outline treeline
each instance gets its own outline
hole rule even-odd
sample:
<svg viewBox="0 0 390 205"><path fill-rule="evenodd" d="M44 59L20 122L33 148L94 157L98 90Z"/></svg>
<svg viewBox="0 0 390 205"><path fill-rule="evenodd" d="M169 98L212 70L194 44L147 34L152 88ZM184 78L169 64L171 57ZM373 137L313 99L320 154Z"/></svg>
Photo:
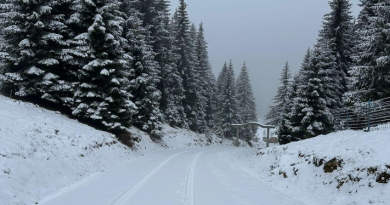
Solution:
<svg viewBox="0 0 390 205"><path fill-rule="evenodd" d="M224 114L221 103L216 96L220 93L208 59L207 45L202 24L197 27L190 22L186 9L186 3L182 0L172 16L169 11L170 1L162 0L37 0L12 1L0 1L0 57L1 61L0 74L1 93L43 104L49 102L73 116L98 128L115 133L122 133L130 126L136 126L157 138L161 137L160 130L163 122L175 127L188 128L199 133L216 132L225 121L220 120Z"/></svg>
<svg viewBox="0 0 390 205"><path fill-rule="evenodd" d="M280 85L277 95L274 100L274 105L267 117L268 122L278 126L279 142L283 144L316 136L322 134L326 134L333 131L333 111L351 105L383 98L390 97L390 31L390 5L389 1L361 0L362 9L356 21L351 14L351 3L347 0L333 0L329 2L331 12L324 16L322 28L319 33L318 39L314 48L308 50L304 58L300 71L292 79L288 63L283 70Z"/></svg>

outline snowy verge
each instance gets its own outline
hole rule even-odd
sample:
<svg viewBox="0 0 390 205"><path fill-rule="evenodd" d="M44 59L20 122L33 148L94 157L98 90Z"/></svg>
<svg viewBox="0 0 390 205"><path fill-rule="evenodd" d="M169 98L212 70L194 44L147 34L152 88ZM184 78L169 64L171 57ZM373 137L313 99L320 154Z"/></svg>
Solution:
<svg viewBox="0 0 390 205"><path fill-rule="evenodd" d="M282 192L297 198L308 204L325 205L325 204L340 205L390 204L390 130L368 132L344 131L330 134L303 141L292 143L287 145L258 150L254 149L240 149L233 152L226 152L220 156L257 178L266 184Z"/></svg>
<svg viewBox="0 0 390 205"><path fill-rule="evenodd" d="M61 115L56 112L46 110L32 104L11 100L0 95L0 205L16 205L35 204L53 197L92 176L152 152L167 149L198 147L219 144L219 140L214 136L207 137L190 131L172 128L165 125L163 129L164 136L160 143L153 143L149 136L135 128L129 129L133 136L138 138L140 142L136 143L132 150L117 141L112 134L97 130Z"/></svg>

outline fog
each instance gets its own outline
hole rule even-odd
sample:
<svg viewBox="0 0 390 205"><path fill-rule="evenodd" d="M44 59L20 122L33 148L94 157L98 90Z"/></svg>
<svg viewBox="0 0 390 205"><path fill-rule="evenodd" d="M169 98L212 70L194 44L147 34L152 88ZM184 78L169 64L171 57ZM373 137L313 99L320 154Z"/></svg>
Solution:
<svg viewBox="0 0 390 205"><path fill-rule="evenodd" d="M323 15L330 12L328 1L324 0L252 0L185 0L190 20L198 26L202 21L204 25L206 41L208 41L210 61L213 67L213 72L217 77L225 61L232 60L237 76L244 61L247 65L256 100L259 119L261 121L268 112L279 85L280 74L287 60L294 75L298 71L307 48L313 46L316 42L318 32L321 28ZM353 15L357 16L360 10L359 0L349 0L353 5ZM179 0L171 0L172 12L179 6Z"/></svg>

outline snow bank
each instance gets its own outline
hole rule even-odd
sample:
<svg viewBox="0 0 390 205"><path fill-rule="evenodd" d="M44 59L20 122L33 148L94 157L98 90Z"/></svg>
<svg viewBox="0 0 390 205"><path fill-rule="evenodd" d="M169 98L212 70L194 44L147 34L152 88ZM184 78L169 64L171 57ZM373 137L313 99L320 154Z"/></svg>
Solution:
<svg viewBox="0 0 390 205"><path fill-rule="evenodd" d="M92 128L54 112L43 109L33 104L14 101L0 95L0 205L33 204L55 196L71 188L70 186L81 182L91 176L122 164L151 152L169 148L199 147L219 143L215 136L208 137L187 131L164 126L164 137L159 144L151 141L148 135L134 128L129 129L133 136L139 138L140 142L135 145L134 150L129 149L117 141L112 134L96 130Z"/></svg>
<svg viewBox="0 0 390 205"><path fill-rule="evenodd" d="M225 153L220 156L233 163L270 186L280 191L300 199L308 204L313 204L320 205L324 204L341 205L350 205L357 204L361 205L370 204L390 204L390 130L368 132L346 131L331 134L324 136L319 136L315 138L282 146L258 150L238 150L233 153Z"/></svg>

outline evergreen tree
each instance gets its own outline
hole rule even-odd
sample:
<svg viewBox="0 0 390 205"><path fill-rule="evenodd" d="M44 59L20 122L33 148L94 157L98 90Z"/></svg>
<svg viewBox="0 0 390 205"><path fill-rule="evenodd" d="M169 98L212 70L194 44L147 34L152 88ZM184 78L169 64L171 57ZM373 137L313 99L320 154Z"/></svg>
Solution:
<svg viewBox="0 0 390 205"><path fill-rule="evenodd" d="M176 56L174 53L174 36L171 32L171 26L169 23L169 2L164 0L154 0L154 16L149 24L154 25L150 28L153 39L153 49L156 54L155 59L159 64L160 76L161 80L157 85L158 89L161 91L162 95L160 102L160 108L164 114L168 122L172 126L176 126L184 128L188 126L185 121L186 117L182 103L184 96L184 92L182 84L182 79L178 71L175 63L176 61Z"/></svg>
<svg viewBox="0 0 390 205"><path fill-rule="evenodd" d="M226 138L231 138L236 135L234 135L234 131L231 126L231 124L235 124L239 123L241 119L240 119L238 111L238 105L236 93L235 80L235 76L232 63L230 60L229 66L224 68L220 76L223 80L222 84L220 88L218 97L221 103L218 113L220 132L219 134Z"/></svg>
<svg viewBox="0 0 390 205"><path fill-rule="evenodd" d="M180 0L180 5L174 15L173 23L175 23L173 30L176 39L175 43L176 53L178 57L176 64L183 81L184 95L186 97L182 101L188 124L191 130L199 132L204 132L207 124L205 120L205 104L200 93L199 80L199 73L196 72L196 64L197 64L195 51L196 47L195 45L197 33L195 25L191 26L186 9L186 4L184 0Z"/></svg>
<svg viewBox="0 0 390 205"><path fill-rule="evenodd" d="M277 94L273 100L274 101L274 105L270 107L271 109L269 113L268 113L266 117L267 123L273 125L280 126L282 122L282 119L286 116L284 116L286 108L290 101L289 98L291 86L291 81L290 83L291 76L291 72L287 61L286 63L283 70L282 71L280 81L280 86L278 89Z"/></svg>
<svg viewBox="0 0 390 205"><path fill-rule="evenodd" d="M122 32L125 21L123 13L119 11L119 2L114 0L97 0L85 1L81 0L76 2L76 7L77 12L73 17L74 22L78 28L82 29L88 26L87 22L91 21L90 17L93 16L91 25L82 33L75 37L75 41L80 43L76 47L73 53L77 54L77 51L85 51L77 55L79 63L87 62L78 72L81 83L78 87L75 96L75 104L73 112L74 115L81 118L91 119L104 125L107 129L115 131L123 130L129 126L131 122L131 117L135 112L136 108L130 99L129 93L125 89L128 82L127 70L130 57L123 51L125 39L122 39ZM87 43L88 47L84 44Z"/></svg>
<svg viewBox="0 0 390 205"><path fill-rule="evenodd" d="M207 42L205 41L203 23L200 23L198 34L196 38L195 48L196 56L196 70L198 77L197 83L199 87L198 91L200 98L199 100L202 106L202 110L204 114L204 118L206 125L208 129L214 129L214 105L213 101L215 89L215 78L212 72L211 67L209 60L207 48ZM206 130L206 127L202 128Z"/></svg>
<svg viewBox="0 0 390 205"><path fill-rule="evenodd" d="M286 144L293 141L298 141L304 138L304 132L301 128L301 121L303 117L299 110L306 108L307 104L307 99L303 97L307 96L306 91L307 90L306 86L309 79L308 73L312 67L312 52L309 47L306 53L302 63L301 68L298 75L295 77L294 82L292 87L293 89L293 95L291 108L288 117L288 126L289 134L284 135L280 135L279 140L279 144Z"/></svg>
<svg viewBox="0 0 390 205"><path fill-rule="evenodd" d="M127 17L124 30L125 32L125 37L128 42L128 46L126 50L132 57L129 71L130 75L130 83L127 91L132 95L130 99L134 102L138 109L137 113L133 115L133 124L141 129L150 133L156 138L160 138L159 130L161 129L162 117L159 107L159 102L161 97L161 93L157 88L157 83L159 83L159 78L158 63L154 60L155 58L152 46L148 41L148 32L146 28L142 26L142 14L139 9L140 2L136 0L127 0L123 2L122 8Z"/></svg>
<svg viewBox="0 0 390 205"><path fill-rule="evenodd" d="M332 11L326 15L325 14L321 32L320 30L317 46L322 47L318 49L325 50L330 49L329 57L333 56L333 60L335 64L332 72L328 72L333 75L332 77L334 81L332 87L338 89L333 89L333 102L331 106L334 108L339 108L343 105L342 98L343 94L348 91L347 86L348 72L352 64L352 60L351 56L355 38L353 28L353 18L351 11L352 4L347 0L333 0L328 2Z"/></svg>
<svg viewBox="0 0 390 205"><path fill-rule="evenodd" d="M215 117L215 122L216 128L215 126L215 131L218 135L223 136L222 125L222 119L223 101L222 96L223 98L223 89L225 86L227 73L228 71L227 63L225 62L222 69L219 74L217 80L216 85L216 89L214 102L216 106L215 107L215 113L216 119Z"/></svg>
<svg viewBox="0 0 390 205"><path fill-rule="evenodd" d="M193 100L187 102L191 111L187 115L191 131L192 130L200 133L204 133L207 130L206 113L207 100L205 90L205 86L207 83L208 79L202 79L202 77L209 77L205 75L201 76L206 68L200 66L206 66L199 62L199 61L203 59L199 59L197 43L198 33L195 25L193 23L190 28L189 35L190 36L188 44L189 50L188 56L192 68L189 70L187 70L188 82L188 98Z"/></svg>
<svg viewBox="0 0 390 205"><path fill-rule="evenodd" d="M361 3L362 10L359 15L356 27L356 35L358 36L356 48L356 52L354 56L357 65L351 68L351 92L347 93L346 97L351 102L365 102L369 100L375 100L390 96L389 88L390 84L390 62L389 47L390 43L389 39L389 30L390 28L388 23L390 19L390 3L386 1L368 0L362 0Z"/></svg>
<svg viewBox="0 0 390 205"><path fill-rule="evenodd" d="M28 96L37 100L42 99L65 105L71 104L73 92L70 82L71 78L65 62L71 57L67 54L68 42L70 33L66 21L69 17L71 13L70 7L73 2L69 0L59 1L52 0L46 1L32 1L2 1L0 4L0 27L2 28L1 37L2 41L0 46L1 52L1 60L4 66L1 77L5 82L4 92L14 91L16 95L23 97Z"/></svg>
<svg viewBox="0 0 390 205"><path fill-rule="evenodd" d="M255 122L257 121L256 104L249 77L249 73L245 63L244 63L239 76L237 80L236 87L237 85L237 99L239 107L238 112L242 123ZM251 127L243 128L240 133L243 139L252 140L256 132L256 127L255 126Z"/></svg>
<svg viewBox="0 0 390 205"><path fill-rule="evenodd" d="M321 51L316 48L312 53L308 52L305 57L301 72L302 76L301 82L298 86L297 97L295 100L291 115L295 115L293 120L292 135L291 140L310 138L322 134L328 134L331 130L331 115L327 106L328 104L327 91L325 85L326 83L324 77L327 71L323 69L323 61Z"/></svg>
<svg viewBox="0 0 390 205"><path fill-rule="evenodd" d="M298 99L297 97L298 87L302 82L301 81L302 75L300 71L299 73L294 76L291 86L290 93L290 101L287 107L286 106L287 111L286 114L282 120L281 125L279 125L278 130L278 140L280 145L286 144L291 142L292 141L297 141L300 139L298 138L293 136L296 136L293 131L297 131L294 129L297 125L296 121L298 117L295 113L295 108L297 105L296 103Z"/></svg>
<svg viewBox="0 0 390 205"><path fill-rule="evenodd" d="M290 134L288 129L289 121L288 123L289 117L289 113L291 109L292 100L291 72L287 61L281 74L280 83L281 84L274 99L274 105L270 107L271 109L269 113L266 117L267 123L272 125L276 125L278 128L277 133L279 137L280 142L284 144L284 138Z"/></svg>

